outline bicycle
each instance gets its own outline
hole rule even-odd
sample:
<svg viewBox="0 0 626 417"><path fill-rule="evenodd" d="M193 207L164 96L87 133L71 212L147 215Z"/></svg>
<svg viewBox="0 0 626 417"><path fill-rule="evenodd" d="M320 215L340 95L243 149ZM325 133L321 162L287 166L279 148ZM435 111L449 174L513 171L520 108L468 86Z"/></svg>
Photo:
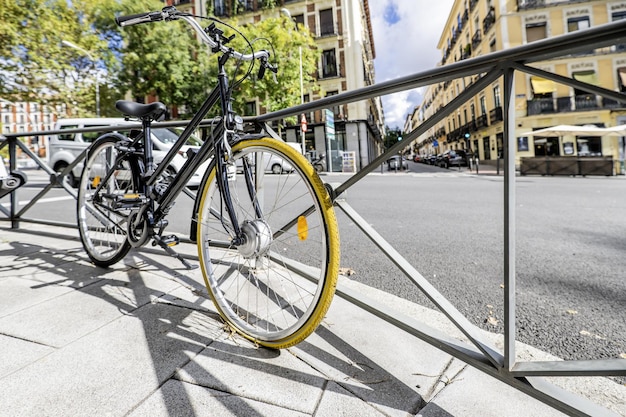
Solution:
<svg viewBox="0 0 626 417"><path fill-rule="evenodd" d="M161 118L167 109L161 102L142 104L121 100L115 106L127 118L141 119L142 131L129 137L117 132L108 133L96 140L88 150L78 190L77 208L80 239L89 257L96 266L107 267L121 260L131 249L140 247L151 241L177 258L188 268L195 267L171 248L179 242L178 236L163 234L168 223L166 218L176 198L185 188L185 184L202 163L210 161L195 199L190 228L191 240L197 244L199 262L207 289L219 313L232 329L258 344L273 348L284 348L300 343L316 329L329 307L335 290L339 266L339 235L331 194L308 161L302 155L282 141L266 137L263 133L244 134L242 118L233 112L230 99L232 91L224 66L230 58L259 64L259 78L268 70L276 73L276 66L269 63L270 53L264 49L245 54L226 46L231 39L213 22L204 29L193 15L181 12L171 5L159 11L116 17L116 23L122 27L150 22L182 20L191 25L204 45L218 55L218 82L161 163L155 166L151 153L151 124ZM213 126L210 136L199 149L187 151L187 160L176 176L166 177L165 169L197 128L211 108L219 103L221 115ZM266 175L264 164L271 158L280 158L292 169L279 175Z"/></svg>

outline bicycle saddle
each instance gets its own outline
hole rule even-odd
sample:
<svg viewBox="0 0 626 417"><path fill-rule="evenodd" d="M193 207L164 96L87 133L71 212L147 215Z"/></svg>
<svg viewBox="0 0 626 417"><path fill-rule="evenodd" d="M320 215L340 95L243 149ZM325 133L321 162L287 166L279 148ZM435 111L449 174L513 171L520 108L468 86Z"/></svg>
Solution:
<svg viewBox="0 0 626 417"><path fill-rule="evenodd" d="M117 110L124 114L126 116L130 116L137 117L141 119L158 120L165 115L167 110L165 105L160 102L155 102L147 104L143 104L131 101L122 100L118 100L115 105Z"/></svg>

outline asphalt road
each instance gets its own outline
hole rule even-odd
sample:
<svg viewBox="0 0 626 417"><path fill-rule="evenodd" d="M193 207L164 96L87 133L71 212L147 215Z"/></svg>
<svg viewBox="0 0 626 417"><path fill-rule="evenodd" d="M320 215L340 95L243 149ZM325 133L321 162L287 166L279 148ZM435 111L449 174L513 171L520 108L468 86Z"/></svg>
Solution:
<svg viewBox="0 0 626 417"><path fill-rule="evenodd" d="M516 184L516 208L517 339L565 359L619 358L626 354L626 186L624 177L569 178L535 177L518 177ZM393 173L377 170L348 190L345 196L348 203L473 323L491 332L503 332L503 177L466 175L457 171L411 163L409 172ZM355 271L351 278L429 307L434 307L412 282L399 271L344 213L338 210L342 249L341 266ZM67 222L75 219L75 201L62 190L53 190L28 212L26 216ZM171 224L167 231L187 234L192 200L182 195L170 216ZM20 199L29 199L37 191L36 178L45 178L43 171L26 171L32 181L20 194ZM323 179L338 184L349 177L342 175L328 175Z"/></svg>

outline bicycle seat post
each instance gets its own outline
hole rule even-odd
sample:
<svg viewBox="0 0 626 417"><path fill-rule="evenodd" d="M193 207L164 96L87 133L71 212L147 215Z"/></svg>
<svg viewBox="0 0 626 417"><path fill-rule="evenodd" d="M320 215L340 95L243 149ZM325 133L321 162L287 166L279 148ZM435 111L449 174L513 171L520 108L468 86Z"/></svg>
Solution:
<svg viewBox="0 0 626 417"><path fill-rule="evenodd" d="M146 179L147 178L152 175L155 169L154 161L152 151L153 150L151 134L151 123L152 121L151 117L142 117L142 128L144 135L144 155L146 167L144 175Z"/></svg>

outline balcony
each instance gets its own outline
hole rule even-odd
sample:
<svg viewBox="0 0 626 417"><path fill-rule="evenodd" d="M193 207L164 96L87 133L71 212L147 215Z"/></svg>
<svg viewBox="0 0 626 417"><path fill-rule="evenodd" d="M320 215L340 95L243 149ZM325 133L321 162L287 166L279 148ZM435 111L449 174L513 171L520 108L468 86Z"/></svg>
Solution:
<svg viewBox="0 0 626 417"><path fill-rule="evenodd" d="M572 97L568 96L564 97L550 98L537 98L527 101L527 116L547 114L606 109L616 109L626 107L622 104L614 100L605 98L600 101L594 94L585 94Z"/></svg>
<svg viewBox="0 0 626 417"><path fill-rule="evenodd" d="M524 10L537 8L542 7L544 7L546 2L545 0L518 0L518 10Z"/></svg>
<svg viewBox="0 0 626 417"><path fill-rule="evenodd" d="M502 107L496 107L489 112L489 120L490 124L492 124L496 122L503 121L503 114Z"/></svg>
<svg viewBox="0 0 626 417"><path fill-rule="evenodd" d="M326 37L333 36L337 35L337 31L335 27L334 23L329 23L327 24L321 24L319 30L319 36L317 37Z"/></svg>
<svg viewBox="0 0 626 417"><path fill-rule="evenodd" d="M478 47L482 40L481 30L479 29L477 29L473 36L471 41L471 45L472 49L476 49Z"/></svg>
<svg viewBox="0 0 626 417"><path fill-rule="evenodd" d="M487 34L490 28L494 25L496 18L495 13L495 9L492 7L483 21L483 33Z"/></svg>
<svg viewBox="0 0 626 417"><path fill-rule="evenodd" d="M478 129L489 126L489 125L486 113L482 115L477 117L476 120L476 125L477 129Z"/></svg>
<svg viewBox="0 0 626 417"><path fill-rule="evenodd" d="M472 12L477 4L478 4L478 0L470 0L469 5L470 12Z"/></svg>
<svg viewBox="0 0 626 417"><path fill-rule="evenodd" d="M574 101L576 110L595 110L599 108L598 101L596 96L592 94L586 94L580 95L575 96Z"/></svg>

